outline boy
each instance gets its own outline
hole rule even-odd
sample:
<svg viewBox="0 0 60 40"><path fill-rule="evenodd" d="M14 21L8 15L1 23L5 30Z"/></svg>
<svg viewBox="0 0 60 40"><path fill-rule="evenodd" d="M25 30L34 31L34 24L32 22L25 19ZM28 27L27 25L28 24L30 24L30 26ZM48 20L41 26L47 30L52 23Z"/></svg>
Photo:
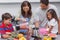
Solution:
<svg viewBox="0 0 60 40"><path fill-rule="evenodd" d="M10 33L14 30L13 29L11 22L12 16L8 13L4 13L2 16L2 23L0 23L0 34L3 34Z"/></svg>

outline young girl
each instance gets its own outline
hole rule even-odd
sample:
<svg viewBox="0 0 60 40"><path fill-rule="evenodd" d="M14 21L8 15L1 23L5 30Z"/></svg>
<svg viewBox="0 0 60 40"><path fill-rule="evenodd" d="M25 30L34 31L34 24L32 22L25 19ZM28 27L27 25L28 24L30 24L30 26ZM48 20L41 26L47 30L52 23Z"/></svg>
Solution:
<svg viewBox="0 0 60 40"><path fill-rule="evenodd" d="M56 10L50 9L47 11L47 15L48 23L47 22L49 30L48 33L52 33L56 34L58 31L58 18L55 11Z"/></svg>
<svg viewBox="0 0 60 40"><path fill-rule="evenodd" d="M26 25L29 25L29 23L31 19L32 16L31 5L28 1L24 1L21 6L21 14L18 19L17 17L17 20L20 21L19 23L21 28L22 26L24 29ZM30 27L29 26L27 26L29 29L30 34L32 32ZM21 29L20 31L22 31Z"/></svg>
<svg viewBox="0 0 60 40"><path fill-rule="evenodd" d="M25 20L25 22L29 22L31 18L32 14L31 8L31 4L27 1L24 1L21 6L21 14L19 18L17 18L17 20L21 21L22 24Z"/></svg>

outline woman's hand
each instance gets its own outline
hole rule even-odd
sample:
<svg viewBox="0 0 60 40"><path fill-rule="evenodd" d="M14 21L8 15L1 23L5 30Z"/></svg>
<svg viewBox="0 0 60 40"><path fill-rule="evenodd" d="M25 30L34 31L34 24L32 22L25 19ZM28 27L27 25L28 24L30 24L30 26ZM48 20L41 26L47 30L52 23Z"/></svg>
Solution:
<svg viewBox="0 0 60 40"><path fill-rule="evenodd" d="M20 21L20 20L24 22L27 20L23 18L17 18L16 20Z"/></svg>
<svg viewBox="0 0 60 40"><path fill-rule="evenodd" d="M21 19L24 23L26 20L27 19L21 18Z"/></svg>
<svg viewBox="0 0 60 40"><path fill-rule="evenodd" d="M20 21L20 18L15 19L19 21Z"/></svg>

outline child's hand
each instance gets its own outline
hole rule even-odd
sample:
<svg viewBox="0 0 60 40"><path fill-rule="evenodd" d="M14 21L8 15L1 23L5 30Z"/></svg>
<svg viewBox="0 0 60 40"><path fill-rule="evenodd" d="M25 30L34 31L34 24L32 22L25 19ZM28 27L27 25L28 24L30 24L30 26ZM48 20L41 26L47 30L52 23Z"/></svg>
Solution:
<svg viewBox="0 0 60 40"><path fill-rule="evenodd" d="M10 37L8 34L3 34L2 37L6 39Z"/></svg>
<svg viewBox="0 0 60 40"><path fill-rule="evenodd" d="M49 34L52 32L48 31L48 35Z"/></svg>
<svg viewBox="0 0 60 40"><path fill-rule="evenodd" d="M7 35L11 36L11 32L6 32Z"/></svg>
<svg viewBox="0 0 60 40"><path fill-rule="evenodd" d="M11 34L11 32L6 32L6 34Z"/></svg>
<svg viewBox="0 0 60 40"><path fill-rule="evenodd" d="M47 29L48 32L49 30L49 28L45 28Z"/></svg>

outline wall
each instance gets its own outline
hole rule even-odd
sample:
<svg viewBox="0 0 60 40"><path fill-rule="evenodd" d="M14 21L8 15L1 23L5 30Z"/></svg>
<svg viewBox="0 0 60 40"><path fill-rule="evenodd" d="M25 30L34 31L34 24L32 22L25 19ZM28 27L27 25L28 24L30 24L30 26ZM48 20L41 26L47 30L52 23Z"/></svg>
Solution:
<svg viewBox="0 0 60 40"><path fill-rule="evenodd" d="M20 11L21 7L20 9L21 3L0 3L0 18L1 20L1 15L6 12L8 12L15 16L19 13L20 13ZM35 11L38 6L39 8L39 2L31 2L32 8L33 13ZM60 12L60 2L52 2L50 3L56 5L57 9L58 7L59 14Z"/></svg>

